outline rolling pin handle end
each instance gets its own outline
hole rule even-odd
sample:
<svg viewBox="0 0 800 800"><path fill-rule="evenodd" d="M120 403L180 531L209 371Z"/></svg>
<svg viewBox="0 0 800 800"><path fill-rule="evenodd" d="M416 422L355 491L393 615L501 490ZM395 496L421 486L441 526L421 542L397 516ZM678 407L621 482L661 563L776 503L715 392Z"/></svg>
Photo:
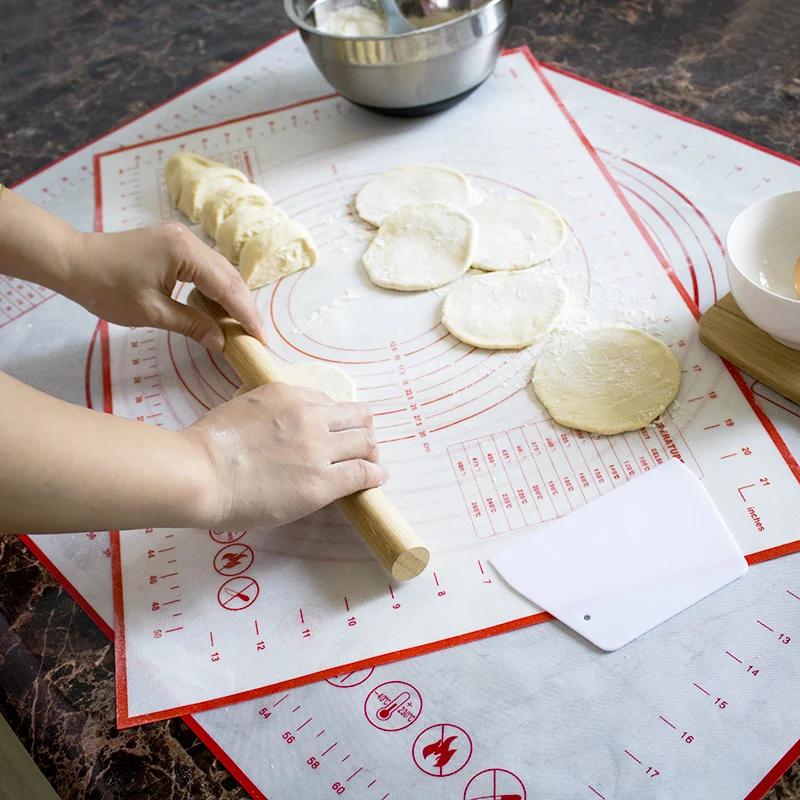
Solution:
<svg viewBox="0 0 800 800"><path fill-rule="evenodd" d="M392 566L391 573L396 580L405 581L415 578L425 570L430 560L430 552L428 548L424 546L414 546L402 553L397 559Z"/></svg>

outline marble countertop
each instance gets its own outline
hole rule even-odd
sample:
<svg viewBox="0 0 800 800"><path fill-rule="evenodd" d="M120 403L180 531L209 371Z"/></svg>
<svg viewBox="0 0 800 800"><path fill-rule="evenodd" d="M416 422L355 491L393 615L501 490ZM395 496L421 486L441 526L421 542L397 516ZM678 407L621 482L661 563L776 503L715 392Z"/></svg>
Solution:
<svg viewBox="0 0 800 800"><path fill-rule="evenodd" d="M230 0L226 2L139 0L61 0L57 2L6 3L0 35L0 183L14 182L246 55L291 28L278 0ZM541 60L723 129L789 155L800 157L800 4L777 0L610 0L603 2L516 0L508 45L529 45ZM232 800L249 796L181 719L120 731L115 727L113 650L108 640L34 556L14 536L0 538L0 710L62 798L147 798L190 797L199 800ZM796 764L769 795L770 800L800 800L800 770Z"/></svg>

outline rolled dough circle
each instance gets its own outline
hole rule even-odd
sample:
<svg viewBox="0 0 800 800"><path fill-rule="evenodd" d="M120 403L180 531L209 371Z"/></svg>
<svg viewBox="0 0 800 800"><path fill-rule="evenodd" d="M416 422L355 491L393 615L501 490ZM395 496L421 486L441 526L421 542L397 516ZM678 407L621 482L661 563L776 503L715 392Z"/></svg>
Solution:
<svg viewBox="0 0 800 800"><path fill-rule="evenodd" d="M313 362L309 363L285 365L282 370L286 383L295 386L318 390L324 392L336 402L354 402L356 398L356 388L351 378L340 368L330 365ZM245 393L244 387L240 387L234 395L236 397Z"/></svg>
<svg viewBox="0 0 800 800"><path fill-rule="evenodd" d="M557 277L535 270L516 272L501 272L466 278L450 291L443 304L442 322L451 334L467 344L490 349L519 349L535 343L550 332L562 316L568 294L565 284Z"/></svg>
<svg viewBox="0 0 800 800"><path fill-rule="evenodd" d="M626 326L610 325L575 333L563 334L555 337L538 359L534 369L532 383L538 397L555 421L565 426L593 433L611 435L640 429L662 414L677 395L680 383L680 366L664 343L646 333Z"/></svg>
<svg viewBox="0 0 800 800"><path fill-rule="evenodd" d="M488 202L469 210L478 224L479 236L473 266L483 270L509 270L524 269L549 259L561 248L566 237L567 228L562 218L552 207L540 201L532 199L508 199Z"/></svg>
<svg viewBox="0 0 800 800"><path fill-rule="evenodd" d="M388 216L403 206L425 202L437 202L449 204L461 208L467 208L474 196L468 180L462 173L449 168L432 165L400 166L386 171L362 187L355 199L356 210L360 217L373 225L380 226Z"/></svg>
<svg viewBox="0 0 800 800"><path fill-rule="evenodd" d="M363 263L371 280L378 286L404 291L413 291L437 288L455 280L465 273L473 260L477 237L477 225L471 216L460 209L440 203L431 202L404 206L386 218L363 257Z"/></svg>

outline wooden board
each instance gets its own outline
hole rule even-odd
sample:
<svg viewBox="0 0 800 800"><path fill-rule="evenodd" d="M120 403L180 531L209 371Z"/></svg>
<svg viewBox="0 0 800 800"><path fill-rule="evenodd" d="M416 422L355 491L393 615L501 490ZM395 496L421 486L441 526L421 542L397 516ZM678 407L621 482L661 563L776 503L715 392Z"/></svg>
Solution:
<svg viewBox="0 0 800 800"><path fill-rule="evenodd" d="M738 306L730 292L720 300L702 316L700 323L700 340L713 351L768 386L794 402L800 403L800 351L794 350L779 343L768 334L750 322Z"/></svg>

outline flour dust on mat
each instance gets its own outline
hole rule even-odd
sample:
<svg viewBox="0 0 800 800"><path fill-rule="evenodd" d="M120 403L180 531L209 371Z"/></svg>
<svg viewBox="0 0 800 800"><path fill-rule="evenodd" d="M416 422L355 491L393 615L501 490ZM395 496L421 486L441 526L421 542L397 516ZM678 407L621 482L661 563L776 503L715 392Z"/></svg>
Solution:
<svg viewBox="0 0 800 800"><path fill-rule="evenodd" d="M491 271L524 269L550 259L563 245L567 234L566 224L556 210L541 201L530 199L506 199L497 201L486 202L469 210L478 224L479 232L478 244L473 264L478 269Z"/></svg>
<svg viewBox="0 0 800 800"><path fill-rule="evenodd" d="M355 402L357 393L355 385L350 377L341 369L331 365L314 362L299 364L292 364L283 366L282 371L285 382L294 386L314 389L323 392L336 402ZM248 391L241 386L236 392L234 397L240 396Z"/></svg>
<svg viewBox="0 0 800 800"><path fill-rule="evenodd" d="M431 202L403 206L385 219L363 257L363 264L372 282L381 287L404 291L414 291L432 289L448 284L460 277L468 270L473 259L477 240L477 226L473 218L463 210L442 203Z"/></svg>
<svg viewBox="0 0 800 800"><path fill-rule="evenodd" d="M565 426L599 434L611 435L640 429L661 415L676 397L681 380L679 364L666 345L648 334L626 326L610 325L555 336L538 359L534 369L532 383L537 396L555 421Z"/></svg>
<svg viewBox="0 0 800 800"><path fill-rule="evenodd" d="M533 344L548 334L562 317L568 295L567 287L559 278L538 270L515 271L465 277L447 296L443 305L442 322L451 334L461 341L478 347L492 349L520 349Z"/></svg>
<svg viewBox="0 0 800 800"><path fill-rule="evenodd" d="M388 216L403 206L428 202L440 202L460 208L464 208L475 202L475 194L466 176L455 170L446 167L430 165L413 165L393 168L383 173L362 187L356 196L355 203L356 211L362 219L379 227Z"/></svg>

